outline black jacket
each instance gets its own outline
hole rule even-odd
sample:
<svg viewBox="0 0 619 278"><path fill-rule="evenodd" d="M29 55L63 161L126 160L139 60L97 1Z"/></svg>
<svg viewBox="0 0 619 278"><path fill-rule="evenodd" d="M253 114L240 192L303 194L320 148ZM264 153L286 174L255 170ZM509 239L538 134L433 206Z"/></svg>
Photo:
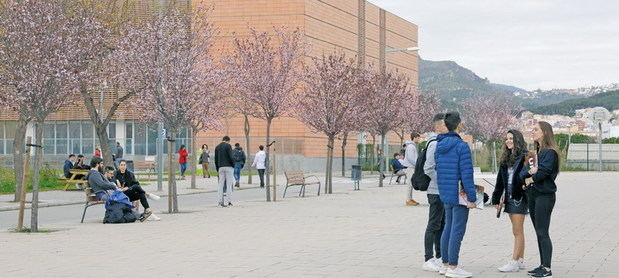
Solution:
<svg viewBox="0 0 619 278"><path fill-rule="evenodd" d="M524 180L520 178L519 172L520 173L524 166L524 157L527 155L524 153L517 158L513 167L514 171L512 179L512 187L511 198L516 200L520 200L524 196L524 191L521 186L524 185ZM509 166L503 163L502 162L498 173L494 191L492 195L492 204L498 204L503 193L507 196L508 195L507 188L509 174L508 172Z"/></svg>
<svg viewBox="0 0 619 278"><path fill-rule="evenodd" d="M130 187L135 184L139 184L139 183L136 179L134 174L131 171L127 170L123 173L122 173L118 170L117 170L114 175L116 180L123 186L126 187Z"/></svg>
<svg viewBox="0 0 619 278"><path fill-rule="evenodd" d="M223 142L222 142L215 148L215 152L214 159L217 172L220 167L232 167L234 166L234 162L232 152L232 148L230 144Z"/></svg>
<svg viewBox="0 0 619 278"><path fill-rule="evenodd" d="M538 160L538 170L536 174L532 175L528 173L529 168L524 166L520 173L520 177L523 181L527 178L532 176L534 184L529 190L533 190L540 193L553 193L557 191L555 180L557 176L559 171L558 155L553 149L548 149L539 151L537 158Z"/></svg>

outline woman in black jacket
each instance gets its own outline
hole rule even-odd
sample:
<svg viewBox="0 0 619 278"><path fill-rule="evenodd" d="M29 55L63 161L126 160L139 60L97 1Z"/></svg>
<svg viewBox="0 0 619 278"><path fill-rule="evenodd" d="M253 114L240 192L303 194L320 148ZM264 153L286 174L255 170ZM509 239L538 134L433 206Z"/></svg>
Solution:
<svg viewBox="0 0 619 278"><path fill-rule="evenodd" d="M536 233L540 255L541 265L528 273L533 277L552 277L551 267L552 251L552 244L549 235L549 230L551 215L556 199L555 193L557 189L555 180L559 172L559 152L551 125L546 122L541 121L534 127L533 134L537 155L531 158L526 161L528 167L524 167L519 175L524 180L526 185L522 188L526 189L531 217Z"/></svg>
<svg viewBox="0 0 619 278"><path fill-rule="evenodd" d="M511 260L503 266L497 269L502 272L516 272L524 268L524 249L525 245L524 230L524 221L525 217L528 212L527 201L524 195L523 187L524 181L520 178L519 174L524 165L523 161L527 153L527 145L521 132L517 130L509 130L506 135L503 147L503 152L500 159L500 168L497 177L495 189L492 196L492 204L499 205L503 205L505 213L508 213L512 226L512 230L514 237L514 247Z"/></svg>
<svg viewBox="0 0 619 278"><path fill-rule="evenodd" d="M156 201L160 197L150 193L145 192L139 184L135 177L133 173L127 169L127 164L125 160L119 160L119 169L115 172L114 177L118 186L119 190L123 191L132 202L138 200L139 200L145 210L144 214L140 219L140 221L143 221L152 215L155 218L159 218L152 214L152 210L148 202L147 198L155 199Z"/></svg>

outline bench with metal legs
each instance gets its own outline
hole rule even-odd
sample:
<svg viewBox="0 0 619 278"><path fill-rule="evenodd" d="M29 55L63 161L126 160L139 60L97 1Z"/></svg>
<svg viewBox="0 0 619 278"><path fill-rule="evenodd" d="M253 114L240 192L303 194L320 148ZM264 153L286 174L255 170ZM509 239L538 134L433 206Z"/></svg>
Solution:
<svg viewBox="0 0 619 278"><path fill-rule="evenodd" d="M103 202L105 201L98 200L95 193L91 191L93 190L86 184L85 185L84 191L86 195L86 200L81 220L81 223L83 223L87 209L92 206L105 203Z"/></svg>
<svg viewBox="0 0 619 278"><path fill-rule="evenodd" d="M299 197L305 197L305 191L307 185L318 184L318 191L317 195L320 196L321 182L317 177L313 175L305 176L302 171L285 171L286 180L286 186L282 198L284 198L286 194L288 187L295 186L300 186ZM316 181L309 182L305 179L312 177L316 179Z"/></svg>

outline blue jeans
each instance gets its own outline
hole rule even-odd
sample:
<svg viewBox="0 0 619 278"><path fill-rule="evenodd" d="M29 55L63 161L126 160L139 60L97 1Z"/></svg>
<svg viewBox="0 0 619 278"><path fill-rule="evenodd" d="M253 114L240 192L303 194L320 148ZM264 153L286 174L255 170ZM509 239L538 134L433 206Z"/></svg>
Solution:
<svg viewBox="0 0 619 278"><path fill-rule="evenodd" d="M236 182L240 181L240 177L241 169L243 168L244 164L241 162L235 162L234 165L234 178Z"/></svg>
<svg viewBox="0 0 619 278"><path fill-rule="evenodd" d="M180 163L180 171L182 176L184 176L184 174L187 168L187 163Z"/></svg>
<svg viewBox="0 0 619 278"><path fill-rule="evenodd" d="M458 265L458 261L461 244L463 238L466 230L466 225L468 220L469 210L468 208L462 205L457 205L444 203L445 217L445 226L441 237L440 246L443 263L447 263L450 265Z"/></svg>

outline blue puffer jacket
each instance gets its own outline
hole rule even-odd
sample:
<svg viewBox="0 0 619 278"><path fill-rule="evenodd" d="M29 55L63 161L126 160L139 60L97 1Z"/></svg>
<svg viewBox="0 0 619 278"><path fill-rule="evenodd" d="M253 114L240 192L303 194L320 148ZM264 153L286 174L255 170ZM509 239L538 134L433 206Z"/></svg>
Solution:
<svg viewBox="0 0 619 278"><path fill-rule="evenodd" d="M463 141L459 135L455 132L449 132L444 134L440 134L437 138L438 142L435 153L438 186L440 198L444 203L451 204L458 204L459 183L461 182L463 186L469 202L476 202L476 192L473 177L473 168L470 148L467 143Z"/></svg>

